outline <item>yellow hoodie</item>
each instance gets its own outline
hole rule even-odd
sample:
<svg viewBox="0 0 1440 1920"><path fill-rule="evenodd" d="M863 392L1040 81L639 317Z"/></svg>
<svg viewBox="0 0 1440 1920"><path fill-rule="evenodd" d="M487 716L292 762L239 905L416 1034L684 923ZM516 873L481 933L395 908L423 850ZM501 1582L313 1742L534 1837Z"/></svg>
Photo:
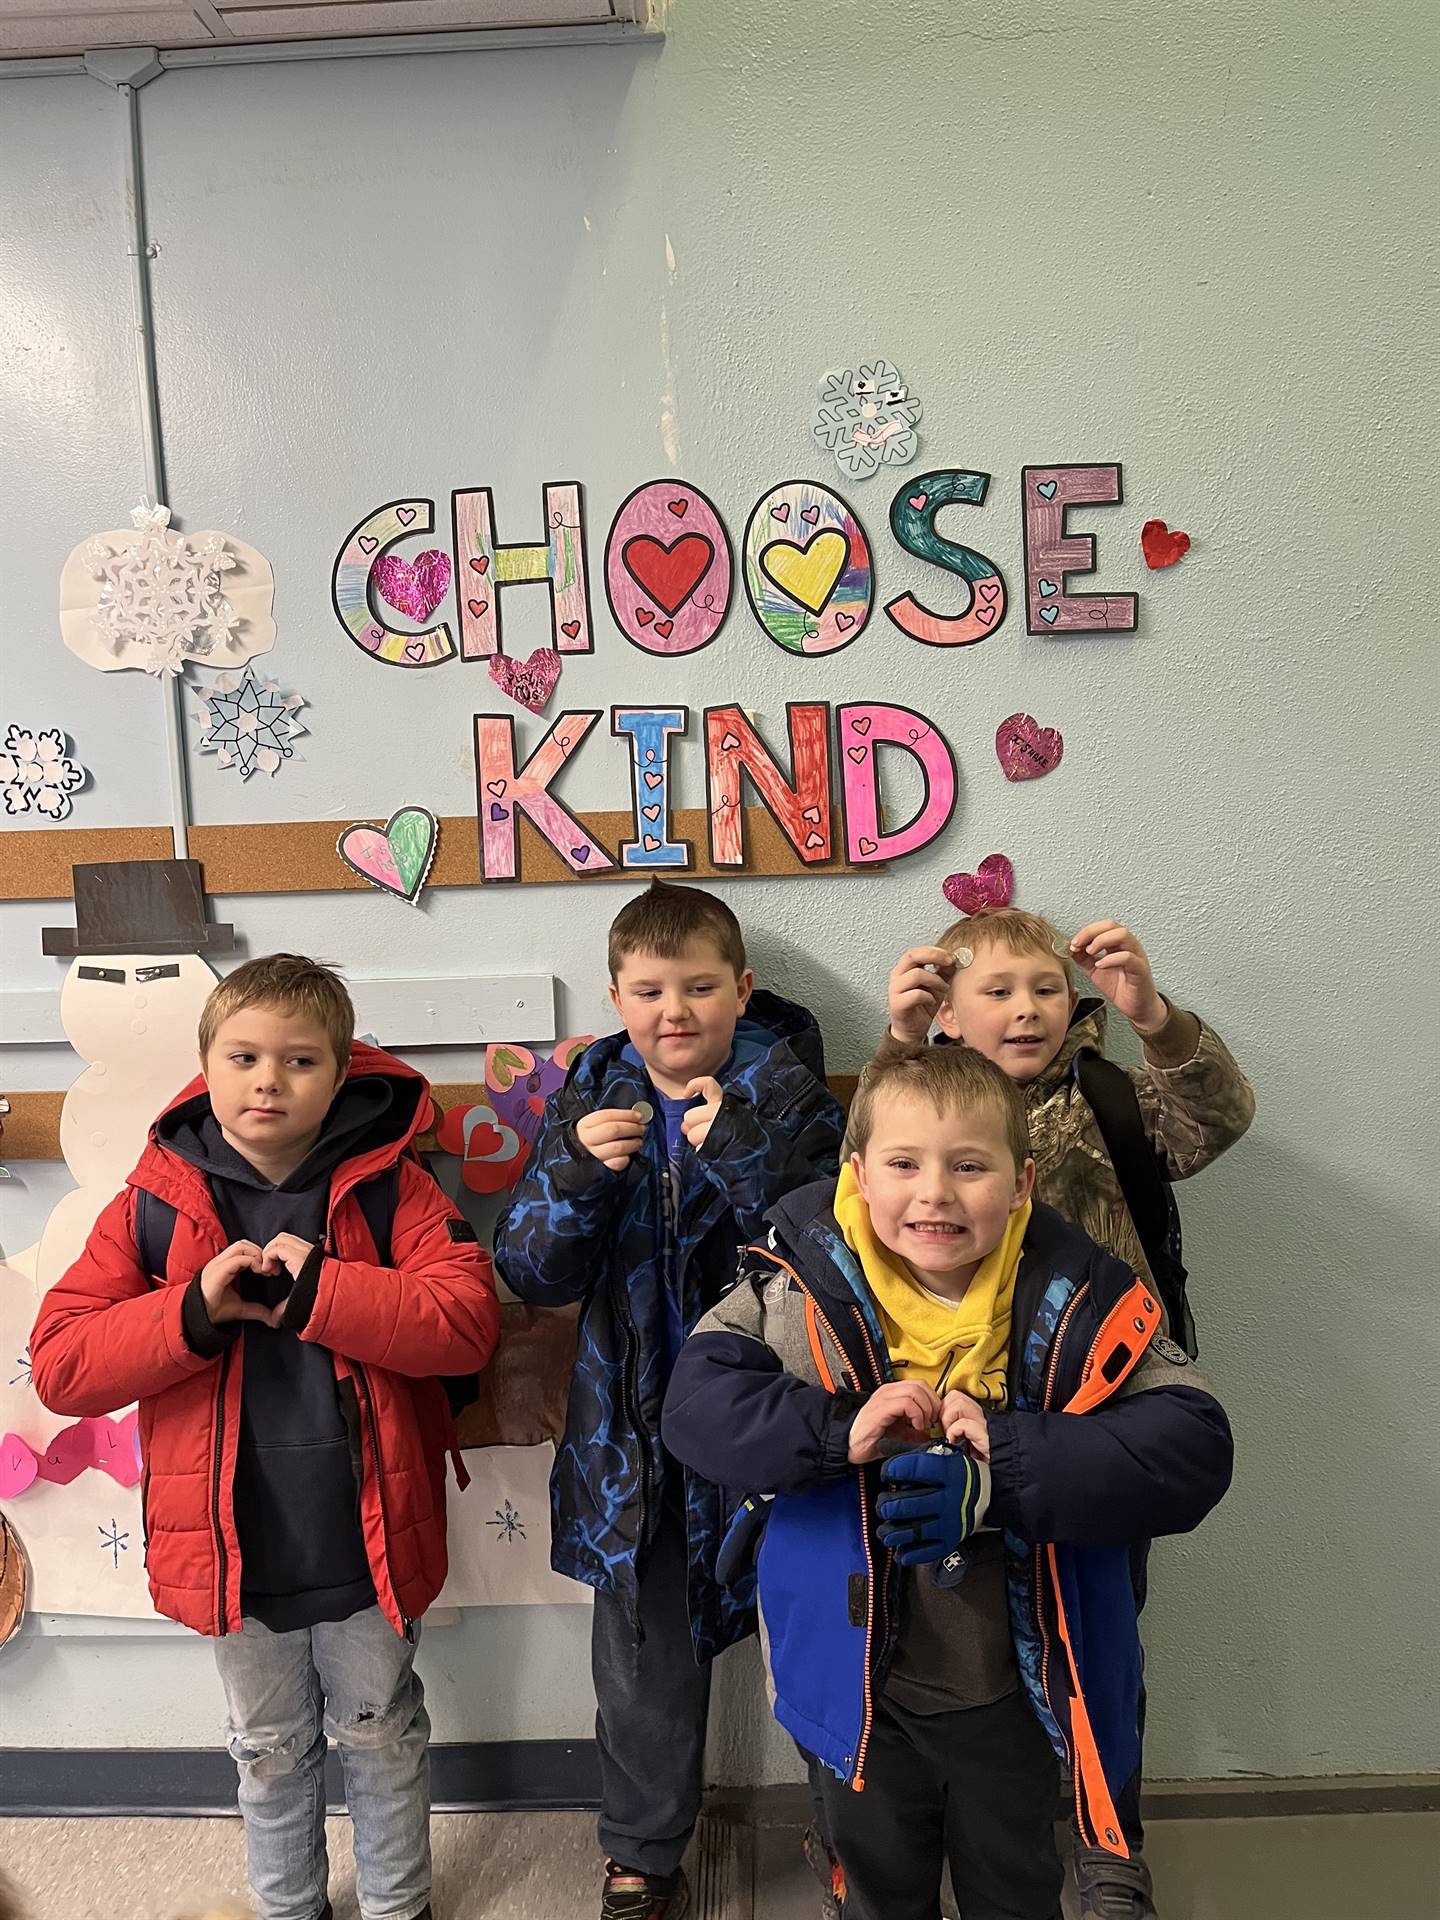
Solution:
<svg viewBox="0 0 1440 1920"><path fill-rule="evenodd" d="M981 1263L960 1303L947 1303L924 1289L897 1255L878 1240L852 1168L847 1164L841 1173L833 1210L849 1247L857 1254L878 1309L892 1364L900 1378L922 1379L940 1393L956 1387L986 1407L998 1409L1005 1405L1013 1295L1024 1235L1031 1215L1030 1201L1010 1214L1003 1238Z"/></svg>

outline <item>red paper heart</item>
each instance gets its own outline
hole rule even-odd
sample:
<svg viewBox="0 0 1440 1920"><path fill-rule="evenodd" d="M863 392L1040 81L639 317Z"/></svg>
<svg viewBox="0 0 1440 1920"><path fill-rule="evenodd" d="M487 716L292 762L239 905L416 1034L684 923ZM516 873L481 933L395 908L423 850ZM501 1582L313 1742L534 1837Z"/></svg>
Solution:
<svg viewBox="0 0 1440 1920"><path fill-rule="evenodd" d="M451 559L441 550L429 550L419 554L413 562L393 555L387 555L376 561L372 569L372 577L383 600L395 610L417 621L428 618L445 597L451 582Z"/></svg>
<svg viewBox="0 0 1440 1920"><path fill-rule="evenodd" d="M561 657L554 648L542 648L534 651L525 662L519 663L505 655L492 655L488 668L490 676L503 693L533 712L540 713L553 695L561 673Z"/></svg>
<svg viewBox="0 0 1440 1920"><path fill-rule="evenodd" d="M94 1442L90 1421L83 1420L60 1430L54 1435L37 1458L37 1477L53 1484L68 1485L94 1463Z"/></svg>
<svg viewBox="0 0 1440 1920"><path fill-rule="evenodd" d="M1010 781L1022 781L1042 777L1060 764L1065 748L1060 730L1040 726L1032 716L1024 712L1013 714L1002 722L995 735L995 749L1005 776Z"/></svg>
<svg viewBox="0 0 1440 1920"><path fill-rule="evenodd" d="M1180 530L1171 531L1162 519L1152 519L1144 524L1141 531L1142 552L1147 565L1152 570L1159 570L1174 565L1189 549L1191 544L1190 535Z"/></svg>
<svg viewBox="0 0 1440 1920"><path fill-rule="evenodd" d="M635 536L626 542L622 550L622 562L633 579L668 615L675 615L712 564L714 553L713 543L701 534L687 533L668 546L648 535Z"/></svg>
<svg viewBox="0 0 1440 1920"><path fill-rule="evenodd" d="M1013 897L1013 869L1011 861L1002 854L994 854L982 859L975 874L961 872L950 875L943 883L943 892L948 902L960 913L970 915L1007 906Z"/></svg>

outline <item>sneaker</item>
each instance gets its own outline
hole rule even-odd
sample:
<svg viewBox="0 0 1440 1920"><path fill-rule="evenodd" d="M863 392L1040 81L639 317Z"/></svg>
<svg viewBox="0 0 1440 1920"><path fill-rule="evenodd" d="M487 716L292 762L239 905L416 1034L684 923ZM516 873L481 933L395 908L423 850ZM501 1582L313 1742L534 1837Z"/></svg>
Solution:
<svg viewBox="0 0 1440 1920"><path fill-rule="evenodd" d="M683 1920L690 1907L689 1888L684 1872L680 1869L669 1875L649 1875L627 1868L612 1860L607 1860L600 1920Z"/></svg>
<svg viewBox="0 0 1440 1920"><path fill-rule="evenodd" d="M844 1868L832 1857L818 1828L812 1823L806 1829L802 1839L802 1850L806 1861L820 1884L823 1920L841 1920L845 1888Z"/></svg>
<svg viewBox="0 0 1440 1920"><path fill-rule="evenodd" d="M1137 1855L1123 1859L1101 1848L1076 1846L1073 1856L1073 1869L1078 1898L1077 1914L1084 1920L1157 1920L1151 1875L1143 1859Z"/></svg>

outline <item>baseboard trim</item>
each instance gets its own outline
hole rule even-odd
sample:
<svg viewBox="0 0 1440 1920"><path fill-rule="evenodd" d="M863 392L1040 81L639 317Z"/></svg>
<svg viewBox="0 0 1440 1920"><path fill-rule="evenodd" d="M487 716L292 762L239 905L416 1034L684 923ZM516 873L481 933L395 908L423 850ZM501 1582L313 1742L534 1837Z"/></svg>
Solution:
<svg viewBox="0 0 1440 1920"><path fill-rule="evenodd" d="M33 1817L208 1816L237 1814L235 1764L223 1749L189 1750L0 1749L0 1815ZM593 1808L599 1805L599 1763L594 1740L538 1740L482 1743L438 1744L431 1748L432 1802L436 1811L532 1811ZM343 1812L345 1790L334 1750L327 1758L327 1801L331 1812Z"/></svg>
<svg viewBox="0 0 1440 1920"><path fill-rule="evenodd" d="M11 1749L0 1749L0 1817L200 1817L236 1814L236 1768L223 1749ZM595 1743L586 1739L437 1744L432 1747L432 1801L436 1812L590 1810L599 1805L599 1765ZM1440 1774L1152 1782L1145 1789L1145 1818L1152 1821L1440 1811ZM758 1826L803 1826L810 1818L809 1790L802 1783L710 1790L705 1809L713 1818ZM343 1781L334 1751L327 1760L327 1799L331 1813L344 1811ZM1057 1817L1068 1817L1068 1796Z"/></svg>
<svg viewBox="0 0 1440 1920"><path fill-rule="evenodd" d="M1144 1790L1145 1821L1280 1817L1331 1814L1440 1812L1440 1774L1393 1776L1352 1776L1149 1782ZM807 1824L811 1816L810 1796L805 1785L787 1783L765 1787L713 1790L707 1797L707 1810L713 1817L762 1826L793 1827ZM1065 1792L1056 1818L1068 1821L1073 1802Z"/></svg>

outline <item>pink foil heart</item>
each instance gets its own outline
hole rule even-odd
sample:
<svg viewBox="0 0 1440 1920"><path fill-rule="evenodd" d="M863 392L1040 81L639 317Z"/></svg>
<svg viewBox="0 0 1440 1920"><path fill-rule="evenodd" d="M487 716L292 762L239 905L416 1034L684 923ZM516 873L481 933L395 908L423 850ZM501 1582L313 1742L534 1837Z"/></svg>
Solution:
<svg viewBox="0 0 1440 1920"><path fill-rule="evenodd" d="M387 555L376 561L372 569L372 577L383 600L395 610L417 621L427 619L442 602L451 585L451 557L439 550L428 550L421 553L412 561L393 555Z"/></svg>
<svg viewBox="0 0 1440 1920"><path fill-rule="evenodd" d="M1060 764L1064 750L1063 738L1059 730L1040 726L1033 716L1020 712L1007 717L996 731L995 750L1005 777L1012 782L1036 779L1051 771Z"/></svg>
<svg viewBox="0 0 1440 1920"><path fill-rule="evenodd" d="M493 655L488 663L490 676L500 690L513 700L535 713L541 712L552 697L560 677L562 664L559 652L552 648L536 649L523 664L505 655Z"/></svg>
<svg viewBox="0 0 1440 1920"><path fill-rule="evenodd" d="M975 873L960 872L948 876L942 885L945 898L961 914L970 915L1007 906L1013 897L1013 869L1011 861L1002 854L994 854L983 859Z"/></svg>

